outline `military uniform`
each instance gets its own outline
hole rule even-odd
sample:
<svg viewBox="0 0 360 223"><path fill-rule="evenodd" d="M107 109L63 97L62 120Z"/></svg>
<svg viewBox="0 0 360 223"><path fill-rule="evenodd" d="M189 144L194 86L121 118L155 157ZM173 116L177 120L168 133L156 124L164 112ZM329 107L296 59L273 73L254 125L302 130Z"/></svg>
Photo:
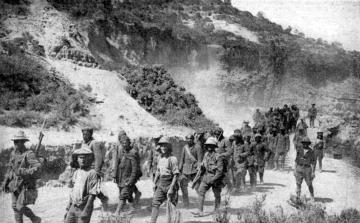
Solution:
<svg viewBox="0 0 360 223"><path fill-rule="evenodd" d="M290 148L290 139L288 134L284 134L279 133L276 137L276 144L275 159L276 169L280 168L279 167L279 162L280 160L281 168L284 168L285 164L285 160L286 154L289 150Z"/></svg>
<svg viewBox="0 0 360 223"><path fill-rule="evenodd" d="M215 200L215 209L219 208L221 201L221 190L224 185L223 178L224 180L225 174L225 167L223 158L217 153L215 152L206 152L203 161L203 166L205 170L205 173L200 184L198 193L200 197L205 197L206 192L211 188L214 194Z"/></svg>
<svg viewBox="0 0 360 223"><path fill-rule="evenodd" d="M246 124L240 129L241 131L241 133L243 137L245 137L252 134L252 130L250 126L247 124Z"/></svg>
<svg viewBox="0 0 360 223"><path fill-rule="evenodd" d="M159 207L167 198L167 193L169 189L173 179L174 175L178 174L180 173L177 159L174 155L169 157L159 157L157 167L157 173L156 173L159 177L158 183L157 181L156 183L156 187L153 198L152 205L154 207ZM171 202L176 205L178 200L178 184L175 184L174 189L173 187L174 192L173 196L171 198Z"/></svg>
<svg viewBox="0 0 360 223"><path fill-rule="evenodd" d="M265 168L265 163L270 155L271 155L271 152L266 145L262 142L256 143L258 142L254 142L252 145L254 153L255 153L255 157L257 169L257 171L259 174L259 178L261 183L263 183L263 179ZM256 135L255 137L257 137Z"/></svg>
<svg viewBox="0 0 360 223"><path fill-rule="evenodd" d="M295 163L296 165L294 174L296 179L296 187L297 185L296 193L297 197L300 197L301 191L301 186L304 179L309 188L310 193L312 198L314 197L314 194L312 182L313 167L311 166L314 166L316 161L314 151L310 148L309 147L306 151L303 144L302 148L298 146L297 151ZM310 142L309 144L311 143L307 136L302 139L302 142Z"/></svg>
<svg viewBox="0 0 360 223"><path fill-rule="evenodd" d="M67 223L88 223L90 222L93 209L93 203L95 198L98 194L98 189L100 182L98 174L93 168L92 170L90 163L88 163L88 166L84 166L81 168L76 169L72 177L72 183L73 187L70 194L70 200L67 209L64 222ZM85 147L81 147L80 149L76 149L73 154L74 161L77 163L77 159L78 155L84 155L93 156L93 152L89 148Z"/></svg>
<svg viewBox="0 0 360 223"><path fill-rule="evenodd" d="M308 115L310 120L310 127L313 128L314 128L314 120L316 119L317 113L317 109L315 107L311 107L308 111Z"/></svg>
<svg viewBox="0 0 360 223"><path fill-rule="evenodd" d="M179 181L180 181L180 185L182 192L183 200L185 207L189 206L188 187L188 183L193 180L197 172L198 168L201 164L203 157L202 149L199 144L195 144L191 146L190 147L187 143L183 148L180 159L179 166L180 171L182 174Z"/></svg>
<svg viewBox="0 0 360 223"><path fill-rule="evenodd" d="M41 164L38 160L33 151L29 150L28 151L24 145L18 149L13 148L8 165L8 169L3 183L2 188L5 192L11 192L12 206L16 223L23 223L23 215L29 218L33 222L40 222L41 218L37 217L27 205L35 203L38 193L36 186L36 179L40 178L41 172ZM17 135L14 136L13 141L23 141L24 144L28 140L23 131L19 131Z"/></svg>
<svg viewBox="0 0 360 223"><path fill-rule="evenodd" d="M257 167L255 159L255 152L251 142L245 141L243 146L245 151L249 152L248 153L246 166L250 179L250 184L253 189L256 185L256 171Z"/></svg>
<svg viewBox="0 0 360 223"><path fill-rule="evenodd" d="M235 187L243 191L245 190L245 179L247 168L247 159L250 151L246 148L249 148L242 143L238 143L238 145L235 141L233 144L234 156L234 169L236 182L235 183Z"/></svg>
<svg viewBox="0 0 360 223"><path fill-rule="evenodd" d="M178 199L178 178L180 173L177 158L171 155L172 147L169 137L161 137L158 143L161 152L161 156L159 156L157 164L157 170L155 176L154 182L155 186L154 189L154 193L152 203L152 211L151 216L150 223L156 223L159 213L159 208L162 203L167 200L176 206Z"/></svg>
<svg viewBox="0 0 360 223"><path fill-rule="evenodd" d="M220 154L223 159L224 163L224 168L225 176L224 181L230 191L233 187L233 183L234 185L233 178L233 170L232 172L233 164L233 149L232 144L229 139L222 137L223 138L218 141L218 147L216 150L216 152Z"/></svg>
<svg viewBox="0 0 360 223"><path fill-rule="evenodd" d="M271 149L271 155L268 159L268 168L273 169L274 167L274 154L276 154L276 149L277 139L276 134L274 137L274 134L270 133L269 133L266 138L266 142L269 149L270 151Z"/></svg>
<svg viewBox="0 0 360 223"><path fill-rule="evenodd" d="M322 170L322 160L324 156L324 151L325 147L324 144L324 140L322 138L318 137L316 140L314 147L314 152L316 161L315 164L315 168L318 161L319 163L319 168L321 172Z"/></svg>
<svg viewBox="0 0 360 223"><path fill-rule="evenodd" d="M119 191L119 200L120 200L118 208L119 213L123 208L127 200L130 204L132 210L133 208L133 199L132 195L135 187L135 185L138 180L140 176L140 170L139 157L138 153L133 149L128 150L122 149L123 150L118 152L113 158L115 159L113 173L113 177L118 185Z"/></svg>
<svg viewBox="0 0 360 223"><path fill-rule="evenodd" d="M23 152L13 151L11 154L10 161L8 165L9 169L4 183L7 191L12 192L11 199L12 197L12 207L14 211L15 217L15 221L18 223L23 222L23 215L24 215L31 219L32 222L36 222L39 218L26 206L29 204L34 204L37 196L36 181L40 173L41 169L41 163L37 159L34 153L30 150Z"/></svg>

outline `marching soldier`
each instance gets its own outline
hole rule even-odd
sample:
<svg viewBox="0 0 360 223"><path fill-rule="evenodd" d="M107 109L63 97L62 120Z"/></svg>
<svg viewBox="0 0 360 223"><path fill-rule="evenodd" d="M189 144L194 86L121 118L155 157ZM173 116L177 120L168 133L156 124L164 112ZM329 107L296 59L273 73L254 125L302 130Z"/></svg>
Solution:
<svg viewBox="0 0 360 223"><path fill-rule="evenodd" d="M216 152L219 153L224 160L224 170L226 174L224 181L227 186L228 190L230 191L233 189L234 177L231 164L233 163L231 161L233 153L232 145L229 139L226 139L223 135L223 130L222 128L218 128L214 130L214 134L216 138L218 143L218 148L217 146Z"/></svg>
<svg viewBox="0 0 360 223"><path fill-rule="evenodd" d="M223 180L225 176L224 165L224 160L215 150L218 146L217 140L213 137L209 137L205 143L206 151L201 168L203 169L204 175L201 181L199 188L199 212L193 214L199 217L204 216L203 210L206 192L211 188L214 194L215 198L215 211L220 207L221 199L221 191L224 186Z"/></svg>
<svg viewBox="0 0 360 223"><path fill-rule="evenodd" d="M112 152L112 159L113 157L112 164L113 178L116 184L116 176L117 178L116 172L118 168L119 162L120 161L122 156L124 155L125 151L124 145L127 145L129 138L124 130L120 130L118 134L118 141L115 146ZM138 149L135 145L133 141L129 146L134 154L137 167L137 181L142 175L140 164L140 157ZM137 186L135 185L136 184L132 185L132 191L135 195L133 202L133 206L138 206L142 193L138 190Z"/></svg>
<svg viewBox="0 0 360 223"><path fill-rule="evenodd" d="M249 125L249 121L245 121L242 123L244 123L241 129L240 128L242 136L245 137L252 134L252 129Z"/></svg>
<svg viewBox="0 0 360 223"><path fill-rule="evenodd" d="M255 153L256 163L257 168L257 172L259 173L260 184L263 184L263 179L265 168L265 163L268 159L268 158L271 154L271 150L269 150L267 146L262 142L262 138L261 134L257 133L255 136L255 141L252 145L253 149Z"/></svg>
<svg viewBox="0 0 360 223"><path fill-rule="evenodd" d="M247 161L247 170L249 174L250 180L251 189L254 189L256 185L256 174L257 176L256 169L255 152L253 146L252 147L251 136L249 135L245 137L244 148L244 150L248 152Z"/></svg>
<svg viewBox="0 0 360 223"><path fill-rule="evenodd" d="M276 143L275 160L276 170L280 169L279 168L279 160L281 169L284 169L285 165L285 157L290 148L290 140L289 136L284 128L282 128L280 132L281 133L276 136Z"/></svg>
<svg viewBox="0 0 360 223"><path fill-rule="evenodd" d="M276 151L277 137L276 139L277 133L278 132L274 129L270 129L270 130L267 137L266 142L268 146L268 147L272 152L270 157L269 158L268 162L267 162L269 170L270 169L274 169L274 155Z"/></svg>
<svg viewBox="0 0 360 223"><path fill-rule="evenodd" d="M235 139L233 145L234 155L233 160L234 158L234 162L235 182L235 186L238 191L243 192L245 191L245 179L247 168L247 158L249 154L249 151L244 144L244 143L240 130L235 130L233 135Z"/></svg>
<svg viewBox="0 0 360 223"><path fill-rule="evenodd" d="M315 167L316 169L316 165L318 161L319 163L319 169L321 173L322 171L322 162L324 155L324 149L325 149L323 137L323 132L317 132L317 138L314 146L315 158L316 158Z"/></svg>
<svg viewBox="0 0 360 223"><path fill-rule="evenodd" d="M301 127L305 132L305 134L307 134L307 130L308 126L306 123L304 118L301 118L299 124L297 125L296 132L294 133L298 132L298 131Z"/></svg>
<svg viewBox="0 0 360 223"><path fill-rule="evenodd" d="M297 203L300 199L301 190L301 186L304 179L309 189L312 201L314 201L314 190L312 182L315 177L315 163L316 163L314 151L312 150L310 146L311 142L309 138L306 136L301 140L302 146L295 149L297 150L297 151L295 163L295 173L294 173L296 180L296 184L297 188L296 191Z"/></svg>
<svg viewBox="0 0 360 223"><path fill-rule="evenodd" d="M113 158L115 159L113 171L113 176L114 180L117 184L119 189L119 203L116 210L116 214L119 215L123 209L127 200L129 203L131 213L135 210L134 206L133 191L136 187L135 185L139 178L140 167L139 162L139 156L137 152L132 148L130 139L127 137L121 140L120 142L122 146L122 150L117 153Z"/></svg>
<svg viewBox="0 0 360 223"><path fill-rule="evenodd" d="M198 168L201 164L202 158L202 148L198 146L196 146L194 140L194 136L191 134L185 137L187 143L183 148L179 164L179 169L181 174L180 181L180 185L182 192L184 208L188 208L189 206L188 187L188 183L193 180L197 172Z"/></svg>
<svg viewBox="0 0 360 223"><path fill-rule="evenodd" d="M317 110L314 103L313 105L312 103L312 107L308 110L308 116L310 120L310 127L313 128L314 128L314 122L316 118L317 114Z"/></svg>
<svg viewBox="0 0 360 223"><path fill-rule="evenodd" d="M172 146L168 137L163 137L159 140L158 144L160 148L160 156L158 160L156 173L154 181L154 193L152 203L152 210L150 223L156 223L159 213L159 208L162 203L168 199L171 202L176 206L178 199L178 180L180 172L178 166L178 161L176 157L172 155Z"/></svg>
<svg viewBox="0 0 360 223"><path fill-rule="evenodd" d="M256 111L253 116L254 126L257 127L264 121L264 116L260 111L259 109L256 109Z"/></svg>
<svg viewBox="0 0 360 223"><path fill-rule="evenodd" d="M65 223L78 223L76 222L88 223L90 222L93 209L93 204L96 197L98 193L98 185L100 182L97 172L91 167L94 160L94 155L92 151L87 147L82 146L80 149L76 149L73 153L72 157L77 166L77 168L74 173L72 177L73 188L70 194L70 200L68 205L66 209L67 213L65 215Z"/></svg>
<svg viewBox="0 0 360 223"><path fill-rule="evenodd" d="M23 214L27 217L34 223L41 223L41 218L35 215L30 208L26 206L30 204L34 204L38 194L36 187L36 179L40 178L41 170L41 163L37 159L34 152L32 150L28 150L25 146L25 142L29 141L24 132L20 131L11 139L14 143L14 147L11 155L7 173L2 186L2 190L6 192L11 192L12 206L16 223L23 223ZM39 140L44 136L40 132Z"/></svg>
<svg viewBox="0 0 360 223"><path fill-rule="evenodd" d="M93 137L93 128L89 127L87 127L82 129L83 140L82 143L81 147L87 148L91 150L93 152L94 156L94 164L93 166L98 176L100 181L101 181L102 174L101 170L104 163L105 159L106 150L104 145L100 142L96 141ZM98 186L99 193L97 193L97 197L100 199L104 210L106 211L108 208L108 197L105 196L100 190L100 183ZM75 161L73 156L70 165L73 168L78 168L76 160Z"/></svg>

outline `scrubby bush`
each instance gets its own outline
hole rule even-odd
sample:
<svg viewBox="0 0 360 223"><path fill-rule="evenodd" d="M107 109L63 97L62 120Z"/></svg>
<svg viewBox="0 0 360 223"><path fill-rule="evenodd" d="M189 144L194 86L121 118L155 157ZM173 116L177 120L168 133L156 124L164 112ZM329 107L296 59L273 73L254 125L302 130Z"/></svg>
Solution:
<svg viewBox="0 0 360 223"><path fill-rule="evenodd" d="M34 124L41 123L45 115L51 116L53 119L48 121L54 125L61 124L66 128L76 123L79 117L87 115L89 111L87 107L90 103L88 96L84 93L76 90L67 82L59 78L56 72L49 70L35 58L24 54L15 46L11 46L12 51L8 51L10 55L0 55L0 105L4 110L4 114L0 115L0 123L9 126L15 126L28 127Z"/></svg>
<svg viewBox="0 0 360 223"><path fill-rule="evenodd" d="M264 203L266 198L265 194L259 197L256 197L253 203L249 206L238 210L236 223L256 223L265 222L288 223L354 223L360 221L360 214L358 210L352 208L343 210L338 216L337 214L331 215L327 214L324 206L318 203L306 202L306 199L303 199L304 201L303 207L296 212L291 214L286 214L281 206L277 206L275 210L268 211L264 209Z"/></svg>
<svg viewBox="0 0 360 223"><path fill-rule="evenodd" d="M143 107L149 112L157 117L161 120L165 121L173 125L184 126L196 129L209 129L215 126L213 122L205 117L196 100L194 95L186 92L185 89L176 85L168 72L163 68L159 66L146 66L141 68L129 70L125 70L121 73L127 80L129 84L127 89L130 95Z"/></svg>

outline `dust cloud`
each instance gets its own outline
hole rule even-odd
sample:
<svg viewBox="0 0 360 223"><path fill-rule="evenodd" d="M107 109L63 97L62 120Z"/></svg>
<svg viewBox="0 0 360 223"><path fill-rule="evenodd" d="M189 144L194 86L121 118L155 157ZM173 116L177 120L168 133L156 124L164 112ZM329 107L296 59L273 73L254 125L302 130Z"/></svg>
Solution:
<svg viewBox="0 0 360 223"><path fill-rule="evenodd" d="M170 69L171 72L176 83L186 88L186 90L194 94L199 103L200 107L208 118L219 124L224 129L224 133L227 137L232 134L234 129L241 128L244 120L252 121L251 116L254 109L237 103L231 102L231 100L220 86L220 81L219 74L224 72L219 61L218 56L220 48L216 46L209 46L208 51L209 59L208 57L209 65L207 68L200 68L200 64L197 63L195 59L192 60L188 67L176 68ZM196 58L196 51L194 56Z"/></svg>

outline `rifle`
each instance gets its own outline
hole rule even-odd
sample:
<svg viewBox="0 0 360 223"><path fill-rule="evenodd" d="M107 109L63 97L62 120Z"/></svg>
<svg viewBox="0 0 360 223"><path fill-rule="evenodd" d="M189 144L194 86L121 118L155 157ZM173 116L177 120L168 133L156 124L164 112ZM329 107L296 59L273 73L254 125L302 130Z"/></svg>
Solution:
<svg viewBox="0 0 360 223"><path fill-rule="evenodd" d="M199 169L196 174L196 175L191 183L191 188L194 189L199 180L200 180L202 175L203 175L204 169L203 170L203 166L202 164L199 168Z"/></svg>
<svg viewBox="0 0 360 223"><path fill-rule="evenodd" d="M46 121L47 118L45 118L43 122L42 127L39 133L39 139L38 143L35 148L35 156L38 157L38 154L41 147L42 140L44 136L44 134L42 132L44 129Z"/></svg>

